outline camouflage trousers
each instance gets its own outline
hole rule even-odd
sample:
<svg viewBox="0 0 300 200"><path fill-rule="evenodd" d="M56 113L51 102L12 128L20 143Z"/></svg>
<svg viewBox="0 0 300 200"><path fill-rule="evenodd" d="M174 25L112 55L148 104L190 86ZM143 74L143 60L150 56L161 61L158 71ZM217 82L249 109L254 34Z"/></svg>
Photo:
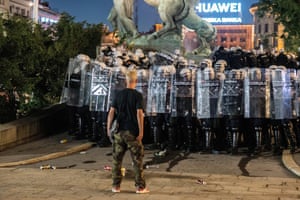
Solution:
<svg viewBox="0 0 300 200"><path fill-rule="evenodd" d="M133 164L133 169L135 176L135 186L138 187L145 187L145 181L143 171L143 166L144 148L142 143L136 140L136 137L129 131L121 131L114 135L113 148L113 161L112 172L113 186L120 186L122 179L121 169L122 165L123 158L127 150L130 152Z"/></svg>

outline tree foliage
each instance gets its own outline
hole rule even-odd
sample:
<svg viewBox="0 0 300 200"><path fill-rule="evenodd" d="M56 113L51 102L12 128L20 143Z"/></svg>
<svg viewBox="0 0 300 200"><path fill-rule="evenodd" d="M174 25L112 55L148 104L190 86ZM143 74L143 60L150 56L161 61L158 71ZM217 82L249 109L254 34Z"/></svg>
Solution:
<svg viewBox="0 0 300 200"><path fill-rule="evenodd" d="M96 47L100 45L102 30L102 24L92 25L85 22L74 22L74 18L66 13L63 13L59 22L48 29L44 29L30 20L20 17L15 16L7 18L0 18L0 87L8 93L12 95L12 91L17 91L21 97L21 107L25 112L58 102L60 97L65 75L70 58L82 53L94 58L96 55ZM25 93L31 97L28 104Z"/></svg>
<svg viewBox="0 0 300 200"><path fill-rule="evenodd" d="M285 28L285 33L281 36L286 39L286 44L290 49L294 50L300 46L300 28L299 30L300 24L300 0L259 0L258 6L259 16L263 16L267 13L268 13L272 14L275 18L276 21L281 23L283 24Z"/></svg>

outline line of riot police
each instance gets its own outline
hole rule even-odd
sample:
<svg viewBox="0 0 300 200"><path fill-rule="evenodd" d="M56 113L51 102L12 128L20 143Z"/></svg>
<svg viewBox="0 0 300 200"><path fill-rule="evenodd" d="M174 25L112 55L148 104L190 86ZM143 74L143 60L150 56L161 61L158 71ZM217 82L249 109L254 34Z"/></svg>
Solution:
<svg viewBox="0 0 300 200"><path fill-rule="evenodd" d="M225 60L227 64L227 69L238 69L246 67L253 68L251 67L267 68L272 65L284 66L287 68L291 68L298 69L300 65L300 57L292 53L286 53L282 50L278 51L269 51L253 50L251 51L247 50L243 50L239 47L232 47L231 49L227 49L221 46L216 49L212 55L213 62L214 65L217 60Z"/></svg>
<svg viewBox="0 0 300 200"><path fill-rule="evenodd" d="M111 145L106 135L106 118L110 103L119 90L125 88L125 72L134 66L138 71L138 81L136 89L143 94L145 113L145 132L144 143L152 144L154 148L173 150L179 149L192 151L209 150L225 151L233 153L237 152L240 147L246 147L251 153L266 150L273 150L278 153L284 148L290 148L293 153L299 144L300 92L300 75L298 70L281 66L259 67L255 66L247 67L234 67L228 68L228 61L219 58L215 60L203 59L199 64L185 59L176 52L171 55L158 52L149 52L146 57L144 52L138 49L134 53L122 50L105 49L99 59L92 60L85 55L80 55L70 60L61 102L65 102L69 110L69 133L79 139L86 138L96 142L101 146Z"/></svg>

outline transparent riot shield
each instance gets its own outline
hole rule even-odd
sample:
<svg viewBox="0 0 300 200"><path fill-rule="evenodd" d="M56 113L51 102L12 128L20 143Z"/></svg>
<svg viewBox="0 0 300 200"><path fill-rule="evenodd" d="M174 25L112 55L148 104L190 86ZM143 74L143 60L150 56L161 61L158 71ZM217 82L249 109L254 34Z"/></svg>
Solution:
<svg viewBox="0 0 300 200"><path fill-rule="evenodd" d="M295 84L295 108L297 117L300 117L300 70L297 70L297 74Z"/></svg>
<svg viewBox="0 0 300 200"><path fill-rule="evenodd" d="M111 70L111 74L109 92L109 106L110 106L117 93L123 89L126 88L126 74L127 68L123 66L119 65L121 66L114 66Z"/></svg>
<svg viewBox="0 0 300 200"><path fill-rule="evenodd" d="M187 65L179 65L176 70L176 72L173 76L172 80L171 93L171 116L174 117L180 117L193 116L195 111L194 92L195 94L195 75L194 70Z"/></svg>
<svg viewBox="0 0 300 200"><path fill-rule="evenodd" d="M91 87L92 77L92 73L94 65L90 64L86 66L86 70L85 77L84 82L85 80L84 87L84 106L88 106L89 108L90 103Z"/></svg>
<svg viewBox="0 0 300 200"><path fill-rule="evenodd" d="M160 113L170 113L171 110L170 107L171 92L172 74L175 73L175 67L172 65L153 65L150 70L149 83L146 112L149 115Z"/></svg>
<svg viewBox="0 0 300 200"><path fill-rule="evenodd" d="M250 68L252 69L248 69L245 75L244 84L244 117L247 118L270 118L270 71L269 69L261 68Z"/></svg>
<svg viewBox="0 0 300 200"><path fill-rule="evenodd" d="M108 97L109 97L110 86L111 80L110 82L111 74L111 68L106 67L104 63L94 62L91 64L94 66L92 72L92 76L90 92L90 111L98 111L107 112L109 108L109 101Z"/></svg>
<svg viewBox="0 0 300 200"><path fill-rule="evenodd" d="M137 72L137 81L136 90L140 92L142 94L143 98L143 107L145 110L147 103L148 90L149 76L149 70L145 69L138 69Z"/></svg>
<svg viewBox="0 0 300 200"><path fill-rule="evenodd" d="M67 105L71 106L80 107L84 106L85 105L86 85L86 73L88 66L89 68L90 59L88 56L80 54L77 57L69 61L71 62L69 71L68 92L69 96L68 98Z"/></svg>
<svg viewBox="0 0 300 200"><path fill-rule="evenodd" d="M60 102L61 103L67 103L69 100L69 82L71 73L74 63L74 59L72 58L69 59L68 67L67 71L66 71L64 83L61 95Z"/></svg>
<svg viewBox="0 0 300 200"><path fill-rule="evenodd" d="M225 74L225 78L222 83L221 96L219 99L219 109L218 113L224 116L233 116L231 117L239 116L243 115L243 85L244 71L235 69L233 70L226 70L224 74Z"/></svg>
<svg viewBox="0 0 300 200"><path fill-rule="evenodd" d="M295 69L287 69L283 67L279 66L277 68L273 68L271 71L271 87L272 85L271 92L271 113L272 119L294 119L296 116L296 112L294 104L296 91L295 89L296 71Z"/></svg>
<svg viewBox="0 0 300 200"><path fill-rule="evenodd" d="M200 119L205 119L218 118L219 116L217 111L218 105L218 100L220 96L221 87L221 83L222 79L219 79L220 76L216 76L216 75L213 68L211 67L207 67L201 71L200 68L197 72L197 78L196 76L197 84L197 114L197 118Z"/></svg>

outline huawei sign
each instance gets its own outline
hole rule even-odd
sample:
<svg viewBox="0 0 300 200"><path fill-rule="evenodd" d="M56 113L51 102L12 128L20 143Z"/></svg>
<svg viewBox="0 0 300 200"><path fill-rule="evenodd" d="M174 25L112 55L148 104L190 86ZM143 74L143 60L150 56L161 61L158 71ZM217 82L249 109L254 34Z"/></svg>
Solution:
<svg viewBox="0 0 300 200"><path fill-rule="evenodd" d="M240 3L199 3L198 6L195 7L196 10L201 13L241 13L242 11L242 4Z"/></svg>
<svg viewBox="0 0 300 200"><path fill-rule="evenodd" d="M200 16L205 20L211 23L216 24L233 24L242 23L242 3L238 1L234 2L223 2L225 1L211 3L211 1L205 2L205 0L201 0L201 3L197 4L196 8L195 9L199 16Z"/></svg>

